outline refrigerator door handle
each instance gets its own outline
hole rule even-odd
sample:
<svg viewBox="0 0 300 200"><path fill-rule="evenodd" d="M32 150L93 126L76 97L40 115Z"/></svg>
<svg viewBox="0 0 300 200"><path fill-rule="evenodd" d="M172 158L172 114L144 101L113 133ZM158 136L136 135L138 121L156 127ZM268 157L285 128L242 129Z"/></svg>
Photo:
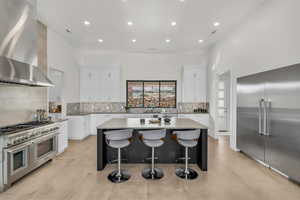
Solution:
<svg viewBox="0 0 300 200"><path fill-rule="evenodd" d="M262 104L264 101L264 99L260 99L259 102L259 135L263 135L262 126Z"/></svg>
<svg viewBox="0 0 300 200"><path fill-rule="evenodd" d="M267 109L268 105L268 102L264 100L262 104L263 106L263 129L262 134L266 136L268 136L267 125L267 121L268 123L267 119L268 113Z"/></svg>
<svg viewBox="0 0 300 200"><path fill-rule="evenodd" d="M264 102L265 106L264 104L265 108L265 130L264 132L266 136L271 136L270 131L269 116L270 113L271 101L269 100Z"/></svg>

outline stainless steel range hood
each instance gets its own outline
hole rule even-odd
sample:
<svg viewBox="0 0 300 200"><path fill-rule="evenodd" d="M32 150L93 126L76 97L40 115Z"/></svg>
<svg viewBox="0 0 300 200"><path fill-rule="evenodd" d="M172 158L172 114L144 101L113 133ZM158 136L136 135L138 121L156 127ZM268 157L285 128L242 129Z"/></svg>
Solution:
<svg viewBox="0 0 300 200"><path fill-rule="evenodd" d="M37 11L36 0L1 0L0 3L0 84L14 84L28 86L46 87L53 86L53 84L41 70L40 67L35 67L37 60Z"/></svg>
<svg viewBox="0 0 300 200"><path fill-rule="evenodd" d="M45 87L49 87L53 86L52 82L36 67L31 65L14 60L3 57L0 56L0 83L9 84L15 84L33 86Z"/></svg>

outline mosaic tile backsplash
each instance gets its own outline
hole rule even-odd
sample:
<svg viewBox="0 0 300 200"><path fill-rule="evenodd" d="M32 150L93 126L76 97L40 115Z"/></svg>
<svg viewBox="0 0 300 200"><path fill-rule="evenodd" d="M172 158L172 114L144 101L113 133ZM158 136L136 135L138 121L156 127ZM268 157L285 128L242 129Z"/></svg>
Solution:
<svg viewBox="0 0 300 200"><path fill-rule="evenodd" d="M205 102L195 103L178 103L176 108L133 108L126 110L126 103L120 102L79 102L77 103L68 103L67 106L67 114L69 115L73 114L88 113L100 113L105 112L120 113L124 112L125 113L135 113L156 112L160 112L164 110L165 112L170 113L191 113L196 112L207 113L209 109L209 104Z"/></svg>

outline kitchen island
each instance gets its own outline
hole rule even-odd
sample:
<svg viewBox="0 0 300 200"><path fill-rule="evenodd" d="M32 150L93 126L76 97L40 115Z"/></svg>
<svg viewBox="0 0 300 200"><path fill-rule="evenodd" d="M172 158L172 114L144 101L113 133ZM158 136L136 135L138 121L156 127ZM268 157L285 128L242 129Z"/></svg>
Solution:
<svg viewBox="0 0 300 200"><path fill-rule="evenodd" d="M176 138L172 133L178 130L182 131L185 130L200 130L200 136L198 140L198 144L195 148L191 148L189 153L190 157L189 163L196 163L202 171L207 171L207 142L208 138L207 131L207 127L193 120L185 118L171 118L171 123L165 123L162 119L161 123L150 123L151 118L146 118L145 123L141 123L139 118L114 118L102 124L97 127L97 170L99 171L104 169L107 163L110 163L117 158L117 153L116 149L113 149L106 144L104 132L106 131L124 129L133 129L133 136L131 140L131 144L127 147L122 149L122 162L127 163L146 163L150 161L151 153L151 148L144 145L140 138L138 131L145 130L166 129L167 134L164 140L164 145L156 149L157 163L179 163L184 161L184 147L183 147L177 143Z"/></svg>

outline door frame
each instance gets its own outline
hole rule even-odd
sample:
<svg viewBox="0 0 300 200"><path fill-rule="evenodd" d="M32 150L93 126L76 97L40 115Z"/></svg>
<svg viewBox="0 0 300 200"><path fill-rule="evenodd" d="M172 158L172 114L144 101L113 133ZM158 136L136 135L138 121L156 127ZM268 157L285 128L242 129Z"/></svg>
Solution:
<svg viewBox="0 0 300 200"><path fill-rule="evenodd" d="M232 125L233 119L233 80L231 70L228 70L221 73L218 73L217 75L216 94L215 92L216 98L215 104L216 108L216 132L216 136L227 135L231 136L233 132L233 128L232 130L233 124ZM219 124L218 101L218 97L220 78L222 76L227 76L227 84L223 85L226 87L225 92L227 95L225 93L225 99L227 110L226 118L227 122L226 121L227 127L227 132L220 132L219 129Z"/></svg>

